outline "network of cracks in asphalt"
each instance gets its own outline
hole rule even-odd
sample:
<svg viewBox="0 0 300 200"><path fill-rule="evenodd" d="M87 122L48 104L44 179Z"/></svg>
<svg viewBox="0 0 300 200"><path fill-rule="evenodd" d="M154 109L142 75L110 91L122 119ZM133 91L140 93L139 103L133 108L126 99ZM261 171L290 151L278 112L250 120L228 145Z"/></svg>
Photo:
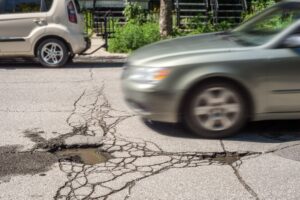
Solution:
<svg viewBox="0 0 300 200"><path fill-rule="evenodd" d="M101 137L101 144L96 145L101 152L105 152L107 156L105 162L93 165L88 164L74 160L61 159L59 163L60 169L68 176L68 181L59 188L54 199L116 199L114 195L122 196L122 200L130 198L131 190L138 181L155 175L173 168L192 168L211 165L227 165L231 166L235 175L243 186L254 198L258 199L258 195L251 188L243 179L239 174L238 167L242 164L242 160L258 156L262 153L254 152L227 152L222 142L224 152L218 153L188 152L178 152L176 153L166 152L153 142L147 141L140 139L126 138L117 132L117 125L121 122L133 116L125 112L118 111L112 108L104 94L104 87L83 92L74 104L74 109L72 113L66 121L73 130L72 132L47 141L41 138L38 131L27 131L27 136L37 143L35 149L50 149L54 151L67 147L64 142L68 139L74 137Z"/></svg>

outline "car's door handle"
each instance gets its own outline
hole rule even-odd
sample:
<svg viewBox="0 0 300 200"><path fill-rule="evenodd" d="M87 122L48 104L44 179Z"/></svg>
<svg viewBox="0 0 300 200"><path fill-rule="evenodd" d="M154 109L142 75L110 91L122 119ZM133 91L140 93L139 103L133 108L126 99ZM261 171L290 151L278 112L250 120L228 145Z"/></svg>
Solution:
<svg viewBox="0 0 300 200"><path fill-rule="evenodd" d="M46 23L46 19L34 19L33 22L39 25L45 25Z"/></svg>

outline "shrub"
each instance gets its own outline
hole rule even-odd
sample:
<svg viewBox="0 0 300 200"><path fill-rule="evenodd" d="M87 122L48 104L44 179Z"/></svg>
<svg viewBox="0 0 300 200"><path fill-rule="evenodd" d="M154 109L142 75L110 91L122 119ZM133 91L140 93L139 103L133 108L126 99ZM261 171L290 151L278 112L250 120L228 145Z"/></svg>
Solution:
<svg viewBox="0 0 300 200"><path fill-rule="evenodd" d="M127 22L137 24L142 24L146 22L147 21L147 17L146 19L147 14L145 10L142 7L136 3L127 3L123 12L123 13L125 17Z"/></svg>
<svg viewBox="0 0 300 200"><path fill-rule="evenodd" d="M141 27L144 34L144 40L145 44L149 44L160 40L161 39L159 29L159 25L156 23L150 22L152 23L146 23Z"/></svg>
<svg viewBox="0 0 300 200"><path fill-rule="evenodd" d="M109 40L109 50L110 52L121 53L129 53L143 46L160 40L159 27L157 23L148 22L150 23L145 23L141 25L133 23L128 23L125 25L121 27L117 27L116 29L116 33L114 34L114 38L113 38Z"/></svg>
<svg viewBox="0 0 300 200"><path fill-rule="evenodd" d="M156 12L151 13L147 13L136 3L128 3L125 8L124 13L126 20L126 24L122 26L120 25L115 27L116 31L113 38L109 40L109 51L116 53L129 53L143 46L160 40L160 37L158 21L158 16Z"/></svg>
<svg viewBox="0 0 300 200"><path fill-rule="evenodd" d="M91 37L94 31L93 30L93 25L94 23L93 16L92 12L88 10L84 10L83 12L85 23L85 28L84 30L86 34L90 37Z"/></svg>

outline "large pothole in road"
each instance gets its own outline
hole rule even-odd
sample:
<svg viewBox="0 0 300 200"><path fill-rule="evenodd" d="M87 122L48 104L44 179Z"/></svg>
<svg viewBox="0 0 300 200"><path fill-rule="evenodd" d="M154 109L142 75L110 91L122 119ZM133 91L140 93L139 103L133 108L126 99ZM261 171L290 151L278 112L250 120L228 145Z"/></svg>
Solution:
<svg viewBox="0 0 300 200"><path fill-rule="evenodd" d="M239 160L240 158L241 157L237 154L233 154L229 155L218 155L214 158L212 158L212 161L217 162L223 164L231 164Z"/></svg>
<svg viewBox="0 0 300 200"><path fill-rule="evenodd" d="M108 161L109 155L99 151L99 147L101 146L102 142L101 143L102 137L88 136L77 135L69 137L61 138L65 136L47 140L41 136L44 132L37 129L38 130L25 130L26 137L30 138L36 145L33 152L35 152L39 150L46 151L52 154L57 157L61 161L74 162L89 165L93 165ZM81 129L76 129L76 131L81 131Z"/></svg>
<svg viewBox="0 0 300 200"><path fill-rule="evenodd" d="M217 153L213 156L212 156L210 160L214 162L216 162L222 164L226 164L230 165L236 162L242 158L246 156L255 155L259 154L260 153L250 152L223 152L221 153Z"/></svg>
<svg viewBox="0 0 300 200"><path fill-rule="evenodd" d="M108 155L101 152L100 152L98 148L94 148L90 147L92 148L73 148L67 149L57 150L54 152L53 153L59 157L61 161L66 161L79 163L89 165L93 165L105 162L108 160Z"/></svg>

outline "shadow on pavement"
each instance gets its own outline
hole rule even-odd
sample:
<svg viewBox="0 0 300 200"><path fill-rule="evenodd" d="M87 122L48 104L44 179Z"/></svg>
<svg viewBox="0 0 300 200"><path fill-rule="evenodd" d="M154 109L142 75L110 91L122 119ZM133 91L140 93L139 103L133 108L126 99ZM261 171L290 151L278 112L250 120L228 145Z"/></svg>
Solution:
<svg viewBox="0 0 300 200"><path fill-rule="evenodd" d="M229 141L243 141L254 142L273 143L295 141L300 141L300 120L278 120L276 121L269 121L251 122L238 134L232 137L223 139ZM200 138L189 131L181 124L173 124L157 122L149 121L143 121L147 126L153 130L161 134L174 137L185 138L193 138L198 139Z"/></svg>
<svg viewBox="0 0 300 200"><path fill-rule="evenodd" d="M82 60L76 60L72 63L68 63L65 67L59 68L46 68L39 64L35 59L31 58L0 58L0 69L14 70L17 69L32 69L36 68L45 69L60 69L81 68L119 68L123 67L124 63L124 60L118 59L113 60L111 61L106 59L100 60L95 60L91 59L90 61Z"/></svg>

